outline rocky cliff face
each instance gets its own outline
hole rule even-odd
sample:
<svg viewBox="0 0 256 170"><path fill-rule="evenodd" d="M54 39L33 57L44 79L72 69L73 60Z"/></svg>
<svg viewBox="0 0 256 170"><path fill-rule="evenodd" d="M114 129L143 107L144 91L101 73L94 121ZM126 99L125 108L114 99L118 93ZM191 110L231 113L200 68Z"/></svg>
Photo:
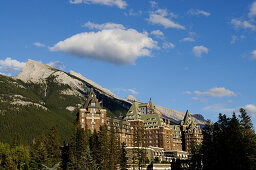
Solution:
<svg viewBox="0 0 256 170"><path fill-rule="evenodd" d="M24 141L31 142L34 137L53 126L57 126L63 140L70 136L72 129L72 125L75 120L78 109L82 107L91 88L93 88L98 99L103 101L103 107L106 108L109 116L120 116L120 114L125 115L134 100L138 101L134 96L128 96L125 100L118 97L109 90L88 79L80 74L73 71L67 73L62 71L32 60L28 60L28 61L20 74L15 77L9 77L0 75L0 138L5 142L10 142L15 134L20 134L24 140ZM164 108L156 105L157 109L177 123L182 120L185 113L176 111L172 109ZM198 114L193 116L198 124L203 124L204 122L202 115Z"/></svg>
<svg viewBox="0 0 256 170"><path fill-rule="evenodd" d="M28 61L20 74L14 78L30 83L41 84L44 89L46 95L48 86L47 80L51 78L54 83L68 87L68 88L62 90L60 93L64 95L73 95L83 97L87 96L91 88L93 88L99 100L103 100L104 101L103 105L111 111L115 113L115 108L119 107L125 110L129 108L131 104L129 101L120 98L116 96L109 90L86 78L79 73L73 72L75 71L70 71L70 73L66 73L62 71L43 64L39 62L31 60ZM117 104L118 106L114 106Z"/></svg>

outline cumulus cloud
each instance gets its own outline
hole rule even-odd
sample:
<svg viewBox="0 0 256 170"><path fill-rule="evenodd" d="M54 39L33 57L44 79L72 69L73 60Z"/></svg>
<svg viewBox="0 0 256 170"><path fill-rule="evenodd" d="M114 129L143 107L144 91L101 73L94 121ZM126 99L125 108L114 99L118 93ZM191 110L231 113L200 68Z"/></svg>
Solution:
<svg viewBox="0 0 256 170"><path fill-rule="evenodd" d="M192 50L192 51L196 57L201 57L203 53L209 54L208 53L208 48L204 46L194 46Z"/></svg>
<svg viewBox="0 0 256 170"><path fill-rule="evenodd" d="M169 12L165 9L158 9L158 10L151 12L148 19L147 19L150 23L163 26L165 28L173 28L178 29L185 30L185 27L177 23L176 23L169 18L168 17L168 16L172 18L176 18L178 16L172 13L167 13Z"/></svg>
<svg viewBox="0 0 256 170"><path fill-rule="evenodd" d="M162 48L166 49L170 48L174 48L175 46L173 43L169 42L163 42L162 47Z"/></svg>
<svg viewBox="0 0 256 170"><path fill-rule="evenodd" d="M237 29L241 28L244 29L252 29L250 30L254 31L256 30L256 26L249 21L236 19L232 19L231 22L231 24Z"/></svg>
<svg viewBox="0 0 256 170"><path fill-rule="evenodd" d="M188 12L189 15L200 15L209 16L212 15L208 12L202 10L196 9L190 9Z"/></svg>
<svg viewBox="0 0 256 170"><path fill-rule="evenodd" d="M137 95L139 93L133 89L129 89L127 90L133 94L133 95Z"/></svg>
<svg viewBox="0 0 256 170"><path fill-rule="evenodd" d="M127 4L125 0L70 0L69 2L72 4L79 4L83 3L88 4L97 4L109 6L115 6L121 9L122 9L126 8Z"/></svg>
<svg viewBox="0 0 256 170"><path fill-rule="evenodd" d="M244 106L244 108L250 115L255 116L256 114L256 106L252 104L248 104Z"/></svg>
<svg viewBox="0 0 256 170"><path fill-rule="evenodd" d="M62 62L58 61L51 61L51 62L46 65L48 65L55 68L60 70L64 70L65 68L65 67Z"/></svg>
<svg viewBox="0 0 256 170"><path fill-rule="evenodd" d="M250 11L248 15L250 17L255 17L256 15L256 1L254 2L253 2L250 8Z"/></svg>
<svg viewBox="0 0 256 170"><path fill-rule="evenodd" d="M45 47L45 45L39 42L35 42L34 45L38 47Z"/></svg>
<svg viewBox="0 0 256 170"><path fill-rule="evenodd" d="M195 91L193 92L197 95L201 95L213 97L217 97L221 98L226 96L230 97L232 96L236 96L235 92L234 92L230 90L226 89L223 87L218 88L216 87L217 88L212 88L207 91L202 92L200 91Z"/></svg>
<svg viewBox="0 0 256 170"><path fill-rule="evenodd" d="M26 64L25 62L20 62L14 59L12 59L9 57L4 60L0 60L0 71L8 72L12 73L16 73L21 71L22 69Z"/></svg>
<svg viewBox="0 0 256 170"><path fill-rule="evenodd" d="M151 33L151 34L156 36L157 37L162 39L163 37L164 39L164 33L162 31L158 30L153 30Z"/></svg>
<svg viewBox="0 0 256 170"><path fill-rule="evenodd" d="M125 29L125 28L122 24L118 24L110 22L102 24L97 24L89 21L82 26L87 27L90 29L96 29L100 30L109 29Z"/></svg>
<svg viewBox="0 0 256 170"><path fill-rule="evenodd" d="M195 39L190 37L186 37L180 40L182 42L194 42L195 40Z"/></svg>
<svg viewBox="0 0 256 170"><path fill-rule="evenodd" d="M256 50L255 50L250 53L252 54L251 57L252 59L256 59Z"/></svg>
<svg viewBox="0 0 256 170"><path fill-rule="evenodd" d="M133 29L110 29L106 30L102 30L97 32L86 32L77 34L70 37L64 40L59 42L49 49L55 51L60 51L68 53L75 56L83 58L87 58L106 61L112 63L120 65L131 64L135 64L136 59L145 56L151 56L151 50L154 48L158 48L157 42L153 40L149 37L147 33L141 33Z"/></svg>

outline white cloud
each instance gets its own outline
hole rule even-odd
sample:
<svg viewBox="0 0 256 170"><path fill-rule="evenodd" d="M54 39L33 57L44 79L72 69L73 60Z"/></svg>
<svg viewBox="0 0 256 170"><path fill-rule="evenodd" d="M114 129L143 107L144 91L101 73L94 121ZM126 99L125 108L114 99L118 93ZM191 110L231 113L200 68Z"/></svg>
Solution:
<svg viewBox="0 0 256 170"><path fill-rule="evenodd" d="M209 16L212 15L208 12L202 10L196 9L197 10L193 9L190 9L188 12L189 15L200 15Z"/></svg>
<svg viewBox="0 0 256 170"><path fill-rule="evenodd" d="M159 4L155 1L150 1L151 6L152 8L156 8L158 5Z"/></svg>
<svg viewBox="0 0 256 170"><path fill-rule="evenodd" d="M252 56L251 57L252 59L256 59L256 50L255 50L251 52Z"/></svg>
<svg viewBox="0 0 256 170"><path fill-rule="evenodd" d="M110 6L116 6L121 9L122 9L126 8L127 4L126 1L122 0L70 0L69 2L72 4L79 4L83 3L88 4L98 4Z"/></svg>
<svg viewBox="0 0 256 170"><path fill-rule="evenodd" d="M147 20L153 24L160 25L166 28L173 28L178 29L185 30L185 27L177 23L175 23L175 22L168 18L167 17L169 14L170 17L174 17L174 19L176 15L172 13L168 14L168 13L166 9L159 9L155 11L150 13L149 18Z"/></svg>
<svg viewBox="0 0 256 170"><path fill-rule="evenodd" d="M45 47L45 45L39 42L35 42L34 45L38 47Z"/></svg>
<svg viewBox="0 0 256 170"><path fill-rule="evenodd" d="M185 91L184 90L183 94L189 95L193 93L190 91Z"/></svg>
<svg viewBox="0 0 256 170"><path fill-rule="evenodd" d="M204 46L194 46L192 50L192 51L196 57L201 57L203 53L209 54L208 53L208 48Z"/></svg>
<svg viewBox="0 0 256 170"><path fill-rule="evenodd" d="M233 44L235 44L237 41L242 40L246 38L244 35L236 36L237 35L232 35L230 43Z"/></svg>
<svg viewBox="0 0 256 170"><path fill-rule="evenodd" d="M226 108L226 104L212 104L214 105L210 105L203 108L203 110L208 111L210 111L218 113L222 113L224 114L229 113L229 114L236 111L238 109L234 108Z"/></svg>
<svg viewBox="0 0 256 170"><path fill-rule="evenodd" d="M132 9L130 9L128 13L126 12L124 13L126 17L127 15L131 16L140 16L142 13L142 11L140 10L137 12Z"/></svg>
<svg viewBox="0 0 256 170"><path fill-rule="evenodd" d="M169 42L165 42L162 44L162 48L166 49L170 48L174 48L175 46L173 43Z"/></svg>
<svg viewBox="0 0 256 170"><path fill-rule="evenodd" d="M181 40L179 41L184 42L194 42L195 40L195 39L190 37L186 37Z"/></svg>
<svg viewBox="0 0 256 170"><path fill-rule="evenodd" d="M69 2L72 4L78 4L83 3L83 0L70 0Z"/></svg>
<svg viewBox="0 0 256 170"><path fill-rule="evenodd" d="M235 92L232 91L224 88L225 87L221 87L219 88L212 88L207 91L203 92L197 91L193 92L197 95L201 95L213 97L219 97L219 98L227 96L229 97L234 96L236 96Z"/></svg>
<svg viewBox="0 0 256 170"><path fill-rule="evenodd" d="M8 72L13 73L15 73L20 72L25 65L27 63L23 62L20 62L16 60L14 60L9 57L4 60L0 60L0 71Z"/></svg>
<svg viewBox="0 0 256 170"><path fill-rule="evenodd" d="M236 19L232 19L231 22L232 25L237 29L241 28L244 29L252 29L250 30L255 31L256 30L256 26L251 23L250 22L250 21Z"/></svg>
<svg viewBox="0 0 256 170"><path fill-rule="evenodd" d="M65 68L65 67L62 62L58 61L51 61L51 62L46 65L48 65L55 68L60 70L64 70Z"/></svg>
<svg viewBox="0 0 256 170"><path fill-rule="evenodd" d="M232 39L230 43L232 44L236 43L236 42L238 39L238 37L234 35L232 35Z"/></svg>
<svg viewBox="0 0 256 170"><path fill-rule="evenodd" d="M90 29L96 29L100 30L109 29L125 29L125 27L121 24L112 23L110 22L102 24L96 24L92 22L89 21L82 26L87 27Z"/></svg>
<svg viewBox="0 0 256 170"><path fill-rule="evenodd" d="M153 30L151 33L151 34L156 36L157 37L162 39L163 37L164 39L164 33L162 31L158 30Z"/></svg>
<svg viewBox="0 0 256 170"><path fill-rule="evenodd" d="M244 106L244 108L251 116L255 116L256 114L256 106L252 104L246 104L248 105Z"/></svg>
<svg viewBox="0 0 256 170"><path fill-rule="evenodd" d="M133 89L129 89L127 90L133 94L133 95L137 95L139 93Z"/></svg>
<svg viewBox="0 0 256 170"><path fill-rule="evenodd" d="M77 34L70 37L64 40L59 42L49 49L55 51L59 51L66 52L79 57L83 58L87 58L106 61L112 63L121 65L130 64L135 64L136 59L145 56L151 56L151 50L154 48L158 48L157 42L153 40L149 37L147 33L142 33L138 32L134 29L128 29L124 30L120 29L107 29L109 30L104 30L97 32L86 32Z"/></svg>
<svg viewBox="0 0 256 170"><path fill-rule="evenodd" d="M256 1L254 2L253 2L250 8L250 11L248 15L249 17L253 17L256 16Z"/></svg>

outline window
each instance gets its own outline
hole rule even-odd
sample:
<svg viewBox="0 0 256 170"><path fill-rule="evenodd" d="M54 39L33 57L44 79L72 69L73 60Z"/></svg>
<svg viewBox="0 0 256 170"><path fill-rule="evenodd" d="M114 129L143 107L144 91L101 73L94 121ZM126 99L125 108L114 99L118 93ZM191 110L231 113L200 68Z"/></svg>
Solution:
<svg viewBox="0 0 256 170"><path fill-rule="evenodd" d="M102 123L104 123L104 119L102 119Z"/></svg>
<svg viewBox="0 0 256 170"><path fill-rule="evenodd" d="M91 103L91 106L95 106L95 103Z"/></svg>
<svg viewBox="0 0 256 170"><path fill-rule="evenodd" d="M104 117L104 114L102 114L102 117Z"/></svg>
<svg viewBox="0 0 256 170"><path fill-rule="evenodd" d="M82 113L82 117L84 117L84 113Z"/></svg>
<svg viewBox="0 0 256 170"><path fill-rule="evenodd" d="M82 118L82 124L84 122L84 118Z"/></svg>
<svg viewBox="0 0 256 170"><path fill-rule="evenodd" d="M92 113L92 117L94 117L94 113Z"/></svg>
<svg viewBox="0 0 256 170"><path fill-rule="evenodd" d="M94 119L92 119L92 122L94 122Z"/></svg>
<svg viewBox="0 0 256 170"><path fill-rule="evenodd" d="M84 124L82 124L82 128L84 128Z"/></svg>

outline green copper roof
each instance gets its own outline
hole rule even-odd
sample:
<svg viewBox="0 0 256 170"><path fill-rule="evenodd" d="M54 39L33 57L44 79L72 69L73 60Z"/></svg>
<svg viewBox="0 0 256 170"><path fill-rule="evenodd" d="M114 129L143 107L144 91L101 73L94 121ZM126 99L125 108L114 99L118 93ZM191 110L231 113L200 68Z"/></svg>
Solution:
<svg viewBox="0 0 256 170"><path fill-rule="evenodd" d="M181 125L187 125L191 124L192 120L191 114L190 114L188 110L187 110L183 120L181 123Z"/></svg>
<svg viewBox="0 0 256 170"><path fill-rule="evenodd" d="M86 102L85 100L84 108L88 109L86 108L90 107L95 107L100 108L100 105L96 96L93 89L91 87L91 90L88 96ZM95 103L95 106L92 106L91 103Z"/></svg>
<svg viewBox="0 0 256 170"><path fill-rule="evenodd" d="M158 114L145 114L147 115L142 115L142 117L141 117L144 122L144 127L147 128L158 128L158 127L163 125L163 121L162 120Z"/></svg>
<svg viewBox="0 0 256 170"><path fill-rule="evenodd" d="M148 103L149 110L150 109L154 109L155 107L153 102L151 98L150 99Z"/></svg>
<svg viewBox="0 0 256 170"><path fill-rule="evenodd" d="M181 138L181 130L179 125L170 125L170 127L172 130L172 132L173 138L177 139Z"/></svg>
<svg viewBox="0 0 256 170"><path fill-rule="evenodd" d="M136 120L141 119L141 114L139 108L139 103L135 101L130 108L126 115L125 119L128 120Z"/></svg>

